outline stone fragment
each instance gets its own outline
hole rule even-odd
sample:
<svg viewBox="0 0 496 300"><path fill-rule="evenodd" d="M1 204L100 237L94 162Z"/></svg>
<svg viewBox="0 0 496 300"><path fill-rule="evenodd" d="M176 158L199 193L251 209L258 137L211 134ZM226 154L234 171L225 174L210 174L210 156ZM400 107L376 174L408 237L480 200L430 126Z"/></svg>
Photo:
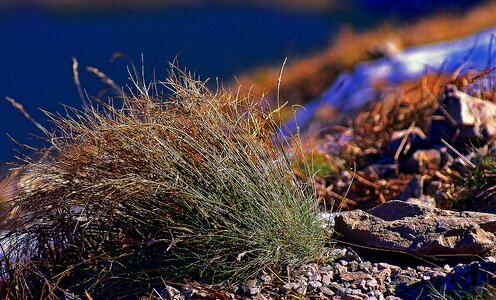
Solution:
<svg viewBox="0 0 496 300"><path fill-rule="evenodd" d="M398 201L390 201L367 211L356 210L336 217L335 224L335 229L344 241L351 242L363 246L403 251L418 255L477 255L482 256L496 254L496 215L476 212L456 212L444 210Z"/></svg>
<svg viewBox="0 0 496 300"><path fill-rule="evenodd" d="M365 262L363 262L359 264L359 268L364 271L369 272L371 271L372 266L371 262L367 261Z"/></svg>
<svg viewBox="0 0 496 300"><path fill-rule="evenodd" d="M360 263L363 262L362 258L352 249L351 248L347 248L346 255L345 253L345 258L349 261L356 261Z"/></svg>
<svg viewBox="0 0 496 300"><path fill-rule="evenodd" d="M422 173L428 170L438 170L441 165L442 159L440 151L433 149L429 149L425 150L419 150L415 151L412 155L402 166L403 171L409 173Z"/></svg>
<svg viewBox="0 0 496 300"><path fill-rule="evenodd" d="M367 283L368 282L364 279L360 279L362 280L359 280L357 286L363 291L368 291L369 289Z"/></svg>
<svg viewBox="0 0 496 300"><path fill-rule="evenodd" d="M418 205L422 205L434 208L435 206L436 208L436 201L434 197L426 195L424 195L419 198L409 198L404 202Z"/></svg>
<svg viewBox="0 0 496 300"><path fill-rule="evenodd" d="M267 274L264 274L259 277L261 284L266 285L270 284L272 280L272 277L271 276Z"/></svg>
<svg viewBox="0 0 496 300"><path fill-rule="evenodd" d="M378 286L378 283L376 279L371 279L366 282L366 283L368 287L373 289L374 288Z"/></svg>
<svg viewBox="0 0 496 300"><path fill-rule="evenodd" d="M335 294L332 290L327 287L325 287L325 286L321 288L321 291L324 295L330 297L328 296L333 296Z"/></svg>
<svg viewBox="0 0 496 300"><path fill-rule="evenodd" d="M347 268L338 263L336 263L335 266L335 271L339 274L343 274L347 273Z"/></svg>
<svg viewBox="0 0 496 300"><path fill-rule="evenodd" d="M389 269L385 269L380 271L376 274L376 278L380 280L382 282L386 280L386 278L390 277L391 275L391 270Z"/></svg>
<svg viewBox="0 0 496 300"><path fill-rule="evenodd" d="M362 293L359 289L345 288L339 288L336 293L336 294L340 296L345 300L362 300L366 298L366 295Z"/></svg>
<svg viewBox="0 0 496 300"><path fill-rule="evenodd" d="M341 279L345 281L357 281L362 279L366 279L368 280L373 278L368 274L360 271L356 272L350 272L342 274L341 275Z"/></svg>
<svg viewBox="0 0 496 300"><path fill-rule="evenodd" d="M332 277L330 275L324 274L322 277L322 283L325 285L329 285L332 281Z"/></svg>
<svg viewBox="0 0 496 300"><path fill-rule="evenodd" d="M400 267L386 263L382 262L376 264L378 270L383 270L387 269L394 273L395 272L400 271L401 269Z"/></svg>
<svg viewBox="0 0 496 300"><path fill-rule="evenodd" d="M252 296L259 294L261 291L261 289L257 280L255 279L247 279L241 286L241 291L245 294Z"/></svg>
<svg viewBox="0 0 496 300"><path fill-rule="evenodd" d="M269 298L264 295L259 293L260 294L257 294L251 299L256 300L269 300ZM205 298L201 298L204 299L208 299L206 296Z"/></svg>
<svg viewBox="0 0 496 300"><path fill-rule="evenodd" d="M321 287L322 287L322 282L318 281L311 281L307 284L310 284L308 285L314 289L317 289Z"/></svg>
<svg viewBox="0 0 496 300"><path fill-rule="evenodd" d="M458 90L454 85L447 85L440 101L442 108L440 108L434 113L428 133L428 140L432 143L437 144L443 139L454 144L464 144L470 141L476 141L480 142L488 140L496 135L496 104L477 98L471 96Z"/></svg>

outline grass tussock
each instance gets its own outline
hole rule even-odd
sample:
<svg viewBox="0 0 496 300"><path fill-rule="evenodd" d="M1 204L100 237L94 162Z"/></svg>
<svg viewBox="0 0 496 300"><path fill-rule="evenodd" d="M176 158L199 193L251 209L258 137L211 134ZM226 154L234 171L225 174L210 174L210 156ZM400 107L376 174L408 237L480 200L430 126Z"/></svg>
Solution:
<svg viewBox="0 0 496 300"><path fill-rule="evenodd" d="M139 93L124 98L121 106L100 102L87 111L68 109L65 116L49 114L55 129L48 139L52 145L49 154L40 161L31 161L26 168L30 172L22 179L32 188L22 190L17 198L12 201L12 221L16 225L2 241L10 243L6 262L15 264L3 266L3 280L0 285L3 294L15 298L49 297L56 298L65 293L88 294L94 297L120 297L145 292L164 278L175 279L190 277L209 282L233 283L266 268L276 271L308 261L318 261L326 258L325 246L330 234L316 218L318 211L313 184L299 181L293 170L292 158L295 154L286 147L291 141L280 136L272 113L250 98L242 98L227 91L212 92L199 81L176 69L162 85L168 89L170 96L164 99L144 86L138 87Z"/></svg>

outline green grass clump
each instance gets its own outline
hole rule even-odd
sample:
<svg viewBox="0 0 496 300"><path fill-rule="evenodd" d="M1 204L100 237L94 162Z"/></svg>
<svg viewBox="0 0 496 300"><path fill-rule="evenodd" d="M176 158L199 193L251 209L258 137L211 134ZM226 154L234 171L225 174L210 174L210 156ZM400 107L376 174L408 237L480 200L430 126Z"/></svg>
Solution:
<svg viewBox="0 0 496 300"><path fill-rule="evenodd" d="M84 112L69 108L65 116L49 114L55 128L50 136L51 150L42 161L33 161L25 168L29 171L23 180L32 188L23 190L10 204L14 208L12 220L16 225L4 240L11 243L6 255L13 264L4 268L2 294L15 298L58 297L65 293L88 294L94 297L127 297L148 291L165 278L169 280L188 278L217 283L234 283L267 268L276 271L310 261L326 260L326 246L331 233L322 227L317 217L318 211L313 183L299 181L293 171L292 159L296 155L288 144L299 141L281 137L273 113L266 110L249 98L242 98L227 91L212 92L201 82L178 70L174 70L167 81L159 84L168 89L167 96L152 92L145 86L137 86L139 93L124 98L121 106L100 102Z"/></svg>

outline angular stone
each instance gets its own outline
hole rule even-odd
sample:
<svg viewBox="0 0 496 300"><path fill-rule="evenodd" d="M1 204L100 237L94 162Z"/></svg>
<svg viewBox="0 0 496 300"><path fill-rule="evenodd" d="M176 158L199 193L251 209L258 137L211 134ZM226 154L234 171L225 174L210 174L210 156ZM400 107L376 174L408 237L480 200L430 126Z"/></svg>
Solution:
<svg viewBox="0 0 496 300"><path fill-rule="evenodd" d="M376 274L375 273L376 278L380 280L382 282L384 282L386 279L387 278L391 276L391 270L389 269L385 269L380 271Z"/></svg>
<svg viewBox="0 0 496 300"><path fill-rule="evenodd" d="M386 249L398 250L419 255L451 255L456 254L477 255L481 256L495 254L496 250L496 215L483 213L469 212L454 212L398 201L391 201L366 211L356 210L336 217L335 224L335 231L340 234L342 240L365 246Z"/></svg>
<svg viewBox="0 0 496 300"><path fill-rule="evenodd" d="M327 287L325 287L325 286L321 288L321 290L324 295L330 297L328 296L333 296L335 294L332 290Z"/></svg>
<svg viewBox="0 0 496 300"><path fill-rule="evenodd" d="M426 150L419 150L415 151L409 159L403 164L402 168L405 172L418 173L422 173L428 170L436 170L440 168L442 160L441 152L435 149L428 149Z"/></svg>
<svg viewBox="0 0 496 300"><path fill-rule="evenodd" d="M247 279L241 286L241 291L245 294L252 296L259 294L261 290L260 286L257 280L255 279Z"/></svg>
<svg viewBox="0 0 496 300"><path fill-rule="evenodd" d="M453 85L447 85L440 101L443 108L438 109L434 114L428 133L428 140L432 143L439 143L443 139L454 144L463 144L472 141L486 141L496 135L496 104L488 101L473 97L460 91Z"/></svg>
<svg viewBox="0 0 496 300"><path fill-rule="evenodd" d="M309 286L313 288L313 289L317 289L321 287L322 287L323 283L322 285L322 282L318 281L310 281L309 284Z"/></svg>
<svg viewBox="0 0 496 300"><path fill-rule="evenodd" d="M404 202L414 204L427 206L432 208L436 207L436 200L432 196L424 195L419 198L409 198Z"/></svg>
<svg viewBox="0 0 496 300"><path fill-rule="evenodd" d="M360 271L356 272L350 272L341 274L340 276L343 281L358 281L364 279L369 280L373 278L368 274Z"/></svg>
<svg viewBox="0 0 496 300"><path fill-rule="evenodd" d="M397 266L382 262L381 263L377 263L377 269L380 270L384 270L386 269L391 271L392 272L396 272L401 270L401 268Z"/></svg>
<svg viewBox="0 0 496 300"><path fill-rule="evenodd" d="M324 274L322 277L322 283L325 285L329 285L332 281L332 277L330 275Z"/></svg>
<svg viewBox="0 0 496 300"><path fill-rule="evenodd" d="M253 300L267 300L271 299L269 298L264 295L259 293L260 294L255 295L252 299ZM204 299L208 299L210 297L204 297L206 298L202 298Z"/></svg>

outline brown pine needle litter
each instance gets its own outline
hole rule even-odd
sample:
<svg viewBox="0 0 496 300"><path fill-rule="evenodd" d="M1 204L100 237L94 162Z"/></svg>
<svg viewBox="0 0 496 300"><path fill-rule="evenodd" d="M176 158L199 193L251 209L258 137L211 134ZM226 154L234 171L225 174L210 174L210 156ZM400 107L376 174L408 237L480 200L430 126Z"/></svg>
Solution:
<svg viewBox="0 0 496 300"><path fill-rule="evenodd" d="M23 180L37 182L30 189L26 189L8 203L13 209L11 222L17 225L2 238L3 257L1 289L3 295L12 298L60 298L65 294L90 295L96 299L121 297L146 293L165 279L191 278L208 283L235 283L265 269L277 271L310 261L323 261L329 258L328 244L331 232L323 227L317 216L319 212L314 183L299 181L293 170L294 151L301 151L297 137L286 138L281 135L273 113L264 104L249 97L243 98L224 90L212 91L183 71L174 68L166 81L136 88L140 93L127 95L120 105L96 101L85 110L67 109L65 116L48 114L55 128L47 137L53 150L41 161L31 160L25 168L30 171ZM168 96L150 90L150 86L166 88Z"/></svg>

